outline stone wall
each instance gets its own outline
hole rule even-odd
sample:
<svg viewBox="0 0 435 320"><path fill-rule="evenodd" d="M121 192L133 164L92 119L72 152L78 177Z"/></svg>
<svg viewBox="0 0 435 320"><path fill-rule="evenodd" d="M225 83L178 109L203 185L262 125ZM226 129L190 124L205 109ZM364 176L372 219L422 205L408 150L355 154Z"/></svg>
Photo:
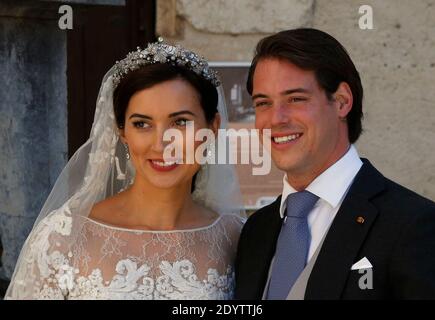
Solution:
<svg viewBox="0 0 435 320"><path fill-rule="evenodd" d="M357 145L360 155L370 159L374 165L388 177L435 201L435 18L435 0L360 1L354 0L285 0L273 1L251 0L157 0L157 33L170 41L178 43L199 52L211 60L226 61L250 61L257 41L267 35L281 30L299 27L314 27L332 34L347 48L361 75L365 91L364 110L365 114L364 127L365 131ZM374 30L361 30L358 26L359 15L358 10L362 4L372 5L374 17Z"/></svg>
<svg viewBox="0 0 435 320"><path fill-rule="evenodd" d="M34 12L27 15L25 6L12 6L0 6L0 160L0 236L4 250L2 258L3 265L0 269L0 278L10 278L21 247L32 227L34 221L57 177L67 160L67 114L66 65L66 40L65 33L60 31L55 20L33 16Z"/></svg>

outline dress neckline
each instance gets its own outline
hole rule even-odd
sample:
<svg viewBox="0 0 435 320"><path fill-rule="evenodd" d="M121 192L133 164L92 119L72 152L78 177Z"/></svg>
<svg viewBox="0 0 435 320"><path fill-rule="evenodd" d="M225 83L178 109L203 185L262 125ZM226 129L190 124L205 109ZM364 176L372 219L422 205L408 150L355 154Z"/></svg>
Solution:
<svg viewBox="0 0 435 320"><path fill-rule="evenodd" d="M130 232L135 233L163 233L167 234L172 233L179 233L192 232L203 231L211 228L215 226L221 219L224 215L220 214L212 223L201 227L185 229L167 230L151 230L137 229L125 228L112 225L101 222L90 218L86 216L84 218L94 224L110 229L114 230Z"/></svg>

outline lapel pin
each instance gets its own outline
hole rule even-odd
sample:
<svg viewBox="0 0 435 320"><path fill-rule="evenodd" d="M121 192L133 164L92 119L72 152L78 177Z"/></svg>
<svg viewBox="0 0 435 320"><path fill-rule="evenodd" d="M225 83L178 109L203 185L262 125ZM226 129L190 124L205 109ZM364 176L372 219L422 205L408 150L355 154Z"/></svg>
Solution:
<svg viewBox="0 0 435 320"><path fill-rule="evenodd" d="M364 217L360 216L359 215L356 219L356 222L359 224L364 224L365 220Z"/></svg>

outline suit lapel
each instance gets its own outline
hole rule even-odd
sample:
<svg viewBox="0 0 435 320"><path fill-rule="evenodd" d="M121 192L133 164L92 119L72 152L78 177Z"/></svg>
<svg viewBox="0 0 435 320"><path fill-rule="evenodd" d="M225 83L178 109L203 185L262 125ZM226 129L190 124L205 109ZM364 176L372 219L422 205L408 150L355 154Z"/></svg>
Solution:
<svg viewBox="0 0 435 320"><path fill-rule="evenodd" d="M367 160L363 159L364 164L357 175L334 220L329 230L309 279L305 295L305 299L339 299L345 286L350 270L367 235L378 214L378 210L369 200L384 189L384 178Z"/></svg>

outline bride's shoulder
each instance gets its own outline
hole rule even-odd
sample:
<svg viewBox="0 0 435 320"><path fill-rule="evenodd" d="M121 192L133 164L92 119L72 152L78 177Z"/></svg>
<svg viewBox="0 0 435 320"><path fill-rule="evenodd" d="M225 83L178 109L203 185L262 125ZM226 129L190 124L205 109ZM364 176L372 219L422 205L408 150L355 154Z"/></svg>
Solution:
<svg viewBox="0 0 435 320"><path fill-rule="evenodd" d="M222 214L220 218L220 221L221 219L223 225L229 228L230 228L236 232L240 232L246 220L246 218L236 214Z"/></svg>
<svg viewBox="0 0 435 320"><path fill-rule="evenodd" d="M246 222L247 218L245 216L238 214L228 213L224 213L226 214L222 214L222 218L228 221L230 221L238 224L242 224L242 225Z"/></svg>
<svg viewBox="0 0 435 320"><path fill-rule="evenodd" d="M123 197L123 193L120 193L105 199L99 202L95 203L91 209L89 214L89 218L93 220L105 223L114 224L117 222L113 220L117 217L112 213L120 211Z"/></svg>

